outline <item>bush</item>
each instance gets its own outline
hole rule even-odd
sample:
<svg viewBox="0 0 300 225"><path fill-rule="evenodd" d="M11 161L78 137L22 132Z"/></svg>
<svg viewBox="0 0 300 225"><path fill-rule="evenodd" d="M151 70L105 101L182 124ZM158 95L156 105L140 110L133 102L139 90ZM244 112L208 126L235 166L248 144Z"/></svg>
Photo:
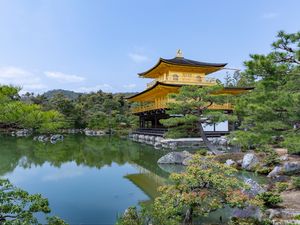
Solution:
<svg viewBox="0 0 300 225"><path fill-rule="evenodd" d="M207 150L205 149L200 149L195 152L198 154L204 156L207 154Z"/></svg>
<svg viewBox="0 0 300 225"><path fill-rule="evenodd" d="M283 143L283 146L287 148L289 153L292 154L300 154L300 136L298 133L297 135L293 135L286 137Z"/></svg>
<svg viewBox="0 0 300 225"><path fill-rule="evenodd" d="M282 192L286 190L287 190L287 189L289 185L287 182L280 182L276 183L276 188L278 192Z"/></svg>
<svg viewBox="0 0 300 225"><path fill-rule="evenodd" d="M260 151L264 152L266 155L264 159L264 161L263 161L265 166L273 166L279 163L280 163L279 157L277 153L271 148L268 146L263 146L265 147L261 147Z"/></svg>
<svg viewBox="0 0 300 225"><path fill-rule="evenodd" d="M258 198L264 202L264 206L268 207L272 207L276 206L283 201L282 200L282 199L279 194L268 191L269 192L265 192L258 195Z"/></svg>
<svg viewBox="0 0 300 225"><path fill-rule="evenodd" d="M116 224L117 225L143 225L143 219L142 219L139 211L135 208L137 207L129 207L125 212L118 220Z"/></svg>
<svg viewBox="0 0 300 225"><path fill-rule="evenodd" d="M293 219L300 220L300 214L299 214L293 217L295 218Z"/></svg>
<svg viewBox="0 0 300 225"><path fill-rule="evenodd" d="M292 177L292 182L293 186L297 189L300 189L300 177Z"/></svg>
<svg viewBox="0 0 300 225"><path fill-rule="evenodd" d="M267 174L271 172L273 170L269 167L258 167L255 171L256 173L263 174Z"/></svg>

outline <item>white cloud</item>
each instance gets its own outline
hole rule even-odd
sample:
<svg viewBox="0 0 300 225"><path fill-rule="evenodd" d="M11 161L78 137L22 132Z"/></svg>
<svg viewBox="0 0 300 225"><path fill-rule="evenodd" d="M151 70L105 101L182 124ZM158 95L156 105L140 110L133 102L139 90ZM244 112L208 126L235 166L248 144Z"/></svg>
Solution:
<svg viewBox="0 0 300 225"><path fill-rule="evenodd" d="M138 85L134 84L126 84L122 86L127 89L132 89L136 87Z"/></svg>
<svg viewBox="0 0 300 225"><path fill-rule="evenodd" d="M0 84L14 85L19 86L23 88L22 92L38 90L45 89L47 86L43 84L42 80L39 75L36 74L18 67L14 67L10 66L12 67L0 67Z"/></svg>
<svg viewBox="0 0 300 225"><path fill-rule="evenodd" d="M42 181L56 181L65 179L69 178L73 178L83 175L83 171L81 170L77 171L69 170L63 170L65 171L55 172L52 174L47 175L43 177L42 176Z"/></svg>
<svg viewBox="0 0 300 225"><path fill-rule="evenodd" d="M76 91L80 92L84 92L86 93L91 92L95 92L100 90L104 91L108 91L108 92L113 90L113 87L111 85L107 84L102 84L98 85L89 87L81 87L76 90Z"/></svg>
<svg viewBox="0 0 300 225"><path fill-rule="evenodd" d="M76 83L81 82L85 80L85 78L80 76L71 74L67 74L60 72L47 71L43 73L49 78L54 79L62 83Z"/></svg>
<svg viewBox="0 0 300 225"><path fill-rule="evenodd" d="M262 16L263 19L273 19L278 17L280 15L278 13L272 12L267 12L269 13L264 13Z"/></svg>
<svg viewBox="0 0 300 225"><path fill-rule="evenodd" d="M129 53L128 55L131 59L132 60L137 63L140 63L148 61L149 59L147 56L139 53Z"/></svg>

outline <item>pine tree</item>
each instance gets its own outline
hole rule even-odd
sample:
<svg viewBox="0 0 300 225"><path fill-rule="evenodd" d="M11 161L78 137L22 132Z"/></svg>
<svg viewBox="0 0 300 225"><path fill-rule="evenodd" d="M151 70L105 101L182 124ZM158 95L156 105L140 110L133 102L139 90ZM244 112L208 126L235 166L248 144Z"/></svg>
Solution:
<svg viewBox="0 0 300 225"><path fill-rule="evenodd" d="M257 55L259 54L250 55L251 60L245 62L246 70L242 73L243 78L247 80L249 84L253 84L256 88L247 94L240 97L235 107L236 113L242 123L241 130L233 133L234 140L245 148L253 147L254 148L259 148L264 145L268 145L273 144L281 146L287 146L291 152L300 152L300 135L299 131L300 113L300 63L299 59L300 51L300 33L291 34L287 34L281 31L277 35L278 40L273 43L273 51L267 55Z"/></svg>
<svg viewBox="0 0 300 225"><path fill-rule="evenodd" d="M170 128L167 135L171 135L175 137L184 136L188 136L192 133L200 134L206 146L211 150L216 151L215 147L211 144L206 135L204 131L203 124L210 124L222 122L227 120L232 119L230 115L225 114L223 110L210 110L210 106L223 104L228 103L232 100L232 96L225 94L216 94L224 89L223 85L219 84L214 86L208 87L202 87L194 85L186 86L181 87L179 93L169 95L174 101L168 105L169 110L166 111L170 115L177 115L176 117L172 116L170 118L162 120L161 121L164 125Z"/></svg>

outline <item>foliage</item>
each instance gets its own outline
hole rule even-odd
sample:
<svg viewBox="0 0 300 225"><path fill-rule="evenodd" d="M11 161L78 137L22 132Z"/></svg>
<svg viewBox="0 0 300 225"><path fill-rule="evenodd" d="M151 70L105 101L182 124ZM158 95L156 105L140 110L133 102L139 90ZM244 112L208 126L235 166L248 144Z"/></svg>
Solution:
<svg viewBox="0 0 300 225"><path fill-rule="evenodd" d="M288 152L291 154L298 154L299 156L300 152L300 134L292 134L286 137L285 138L283 142L283 146L287 148L288 148Z"/></svg>
<svg viewBox="0 0 300 225"><path fill-rule="evenodd" d="M288 189L289 185L289 183L285 182L277 182L276 185L276 189L278 192L282 192Z"/></svg>
<svg viewBox="0 0 300 225"><path fill-rule="evenodd" d="M203 128L203 124L210 124L222 122L226 120L231 119L229 115L224 113L220 110L210 110L209 107L213 105L219 105L230 102L232 96L225 94L216 94L221 92L224 88L221 84L216 85L208 87L201 87L194 85L185 86L181 87L179 93L171 94L170 98L174 100L172 103L169 103L167 113L170 115L179 115L176 117L173 116L167 119L159 120L165 126L170 128L166 136L179 137L187 137L200 134L204 141L209 148L209 142L205 135Z"/></svg>
<svg viewBox="0 0 300 225"><path fill-rule="evenodd" d="M129 207L125 212L118 220L116 224L117 225L143 225L143 217L140 212L135 208L137 207Z"/></svg>
<svg viewBox="0 0 300 225"><path fill-rule="evenodd" d="M200 149L195 151L197 152L196 153L200 155L205 156L207 154L207 150L205 149Z"/></svg>
<svg viewBox="0 0 300 225"><path fill-rule="evenodd" d="M247 188L243 182L232 175L237 171L229 166L216 162L212 156L201 157L200 155L196 155L195 157L184 173L178 174L172 174L170 177L172 184L160 187L161 196L155 199L152 211L153 224L190 224L193 218L199 216L206 216L211 212L226 206L243 208L248 204L260 204L260 202L250 198L240 190L244 188Z"/></svg>
<svg viewBox="0 0 300 225"><path fill-rule="evenodd" d="M39 105L30 103L25 103L20 100L18 93L21 90L17 87L2 85L4 86L0 86L0 123L1 127L7 128L27 128L42 132L52 132L56 130L65 126L65 120L63 115L58 112L54 110L44 111Z"/></svg>
<svg viewBox="0 0 300 225"><path fill-rule="evenodd" d="M69 127L74 128L88 128L98 130L108 130L113 129L119 131L123 131L130 128L135 128L137 124L137 118L130 113L130 104L125 100L126 94L115 94L105 93L101 91L88 93L88 94L69 93L65 96L65 91L60 90L60 91L48 93L32 98L32 100L42 106L43 109L48 110L56 110L63 114L67 119ZM68 97L70 95L73 97Z"/></svg>
<svg viewBox="0 0 300 225"><path fill-rule="evenodd" d="M299 214L293 217L295 218L293 219L300 220L300 214Z"/></svg>
<svg viewBox="0 0 300 225"><path fill-rule="evenodd" d="M300 177L299 176L296 176L292 177L292 182L293 186L297 189L300 189Z"/></svg>
<svg viewBox="0 0 300 225"><path fill-rule="evenodd" d="M280 161L278 154L273 150L273 149L269 147L266 147L261 150L266 153L266 156L265 156L263 161L264 165L270 167L275 165L281 162Z"/></svg>
<svg viewBox="0 0 300 225"><path fill-rule="evenodd" d="M250 55L251 60L245 62L246 70L240 75L247 81L248 85L253 85L255 89L240 97L237 102L235 107L235 111L242 129L231 134L233 142L240 144L244 148L258 148L261 146L270 144L275 145L282 145L288 147L290 152L297 153L300 140L299 135L300 107L300 75L299 77L300 69L299 57L300 45L300 33L290 34L279 32L277 37L278 39L273 45L274 51L267 55L257 55L259 54Z"/></svg>
<svg viewBox="0 0 300 225"><path fill-rule="evenodd" d="M35 213L44 213L46 214L50 212L49 204L47 199L43 198L40 194L34 194L32 195L25 191L15 187L7 180L0 179L0 220L1 224L7 225L12 224L39 224L35 216ZM48 224L59 225L63 225L67 223L56 217L48 217Z"/></svg>
<svg viewBox="0 0 300 225"><path fill-rule="evenodd" d="M258 195L258 198L263 201L264 205L267 207L273 207L278 205L278 204L282 202L282 199L278 193L274 193L270 191L266 191L268 192L264 192Z"/></svg>

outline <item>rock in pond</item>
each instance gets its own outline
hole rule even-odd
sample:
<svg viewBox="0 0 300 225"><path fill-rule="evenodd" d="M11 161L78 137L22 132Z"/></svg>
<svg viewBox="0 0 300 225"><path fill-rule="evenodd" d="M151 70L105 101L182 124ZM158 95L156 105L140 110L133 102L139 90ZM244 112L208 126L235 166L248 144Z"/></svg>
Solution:
<svg viewBox="0 0 300 225"><path fill-rule="evenodd" d="M247 154L243 157L242 168L248 170L250 170L255 169L253 168L259 164L259 160L258 159L255 155L256 154L250 153Z"/></svg>
<svg viewBox="0 0 300 225"><path fill-rule="evenodd" d="M38 135L40 136L36 136L32 139L35 141L44 142L46 142L50 139L45 135Z"/></svg>
<svg viewBox="0 0 300 225"><path fill-rule="evenodd" d="M63 141L64 137L63 135L57 134L56 135L52 135L50 138L50 142L53 144L54 144L58 141Z"/></svg>
<svg viewBox="0 0 300 225"><path fill-rule="evenodd" d="M32 134L32 130L28 129L20 129L22 130L13 131L11 134L12 136L21 137L26 137Z"/></svg>
<svg viewBox="0 0 300 225"><path fill-rule="evenodd" d="M183 161L189 157L193 156L192 155L192 154L186 151L182 151L184 152L170 152L167 154L161 157L158 161L159 164L183 164Z"/></svg>
<svg viewBox="0 0 300 225"><path fill-rule="evenodd" d="M87 136L101 136L105 135L105 132L101 130L96 130L84 129L84 134Z"/></svg>

